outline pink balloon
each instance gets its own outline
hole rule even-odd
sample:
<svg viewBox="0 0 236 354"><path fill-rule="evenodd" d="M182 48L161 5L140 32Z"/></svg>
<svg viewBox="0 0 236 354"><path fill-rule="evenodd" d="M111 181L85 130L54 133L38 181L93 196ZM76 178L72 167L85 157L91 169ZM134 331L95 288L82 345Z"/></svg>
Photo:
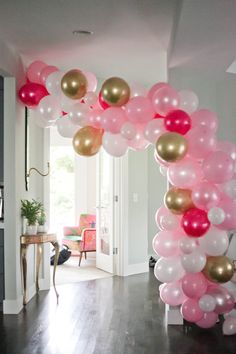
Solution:
<svg viewBox="0 0 236 354"><path fill-rule="evenodd" d="M126 117L123 109L119 107L110 107L103 112L101 118L101 125L104 130L110 132L114 134L119 133L123 124L125 123L126 119Z"/></svg>
<svg viewBox="0 0 236 354"><path fill-rule="evenodd" d="M41 100L43 98L48 95L48 93L45 87L39 84L30 82L28 83L27 83L21 87L18 93L18 96L21 101L24 105L32 108L37 106Z"/></svg>
<svg viewBox="0 0 236 354"><path fill-rule="evenodd" d="M196 208L191 208L184 213L182 217L181 224L186 234L191 237L200 237L204 235L208 230L210 226L210 222L208 219L206 211Z"/></svg>
<svg viewBox="0 0 236 354"><path fill-rule="evenodd" d="M32 62L29 66L26 73L27 77L28 78L30 82L38 83L41 84L41 80L40 78L41 72L47 65L42 61L37 60L37 61Z"/></svg>
<svg viewBox="0 0 236 354"><path fill-rule="evenodd" d="M204 127L198 127L191 129L186 135L188 142L188 154L193 157L198 158L205 158L209 153L210 152L215 150L216 148L216 138L212 132L208 129Z"/></svg>
<svg viewBox="0 0 236 354"><path fill-rule="evenodd" d="M167 87L171 87L168 83L160 82L155 84L151 87L151 88L148 93L148 97L151 101L152 100L153 96L160 88Z"/></svg>
<svg viewBox="0 0 236 354"><path fill-rule="evenodd" d="M200 321L203 317L204 316L204 312L199 308L198 301L194 299L188 299L182 304L181 309L181 313L183 317L186 321L192 322L196 322Z"/></svg>
<svg viewBox="0 0 236 354"><path fill-rule="evenodd" d="M216 151L214 152L213 152L207 156L203 163L203 171L206 179L210 182L214 183L218 183L218 184L226 182L233 178L234 170L234 163L230 156L226 153L221 151Z"/></svg>
<svg viewBox="0 0 236 354"><path fill-rule="evenodd" d="M165 132L164 124L162 120L152 119L154 120L149 121L145 127L144 130L144 138L153 144L155 144L160 135L161 135Z"/></svg>
<svg viewBox="0 0 236 354"><path fill-rule="evenodd" d="M170 112L170 111L175 110L179 107L180 102L180 98L178 92L174 89L171 87L166 86L156 91L152 98L152 103L156 113L157 113L164 116Z"/></svg>
<svg viewBox="0 0 236 354"><path fill-rule="evenodd" d="M128 148L126 139L125 139L119 134L114 134L107 132L106 131L103 135L102 144L105 151L112 156L117 157L119 157L124 156Z"/></svg>
<svg viewBox="0 0 236 354"><path fill-rule="evenodd" d="M209 182L204 181L199 184L194 186L192 192L192 200L195 206L199 208L204 210L208 210L216 206L219 202L221 198L221 193L215 185Z"/></svg>
<svg viewBox="0 0 236 354"><path fill-rule="evenodd" d="M224 198L223 201L222 199L218 205L219 209L220 208L224 211L225 215L225 219L221 224L217 225L217 228L224 230L231 230L236 229L236 201L233 200L229 198Z"/></svg>
<svg viewBox="0 0 236 354"><path fill-rule="evenodd" d="M233 143L226 141L219 141L217 145L217 150L223 151L230 155L230 156L235 162L236 158L236 145L233 144Z"/></svg>
<svg viewBox="0 0 236 354"><path fill-rule="evenodd" d="M181 109L189 114L193 113L197 109L199 104L199 100L197 96L194 92L187 90L181 90L180 92L179 90L180 100L180 109Z"/></svg>
<svg viewBox="0 0 236 354"><path fill-rule="evenodd" d="M134 139L136 135L137 131L135 126L136 125L132 123L127 121L127 122L124 123L121 128L121 134L125 139L130 140Z"/></svg>
<svg viewBox="0 0 236 354"><path fill-rule="evenodd" d="M179 252L178 244L178 240L183 237L183 233L182 233L178 231L159 231L161 232L157 233L153 240L153 249L157 255L164 257L171 257L177 255Z"/></svg>
<svg viewBox="0 0 236 354"><path fill-rule="evenodd" d="M191 120L190 116L184 111L179 109L178 110L174 110L168 113L164 119L165 128L169 131L178 133L184 135L190 130L191 126Z"/></svg>
<svg viewBox="0 0 236 354"><path fill-rule="evenodd" d="M236 334L236 318L229 316L230 317L226 318L223 324L223 334L226 335L232 335Z"/></svg>
<svg viewBox="0 0 236 354"><path fill-rule="evenodd" d="M201 327L202 328L209 328L213 327L216 323L218 319L218 315L214 312L205 312L203 316L200 320L196 322L197 326Z"/></svg>
<svg viewBox="0 0 236 354"><path fill-rule="evenodd" d="M125 107L125 113L126 111L127 118L130 122L137 123L145 123L149 121L154 118L155 114L154 110L149 99L144 97L139 96L137 97L131 98Z"/></svg>
<svg viewBox="0 0 236 354"><path fill-rule="evenodd" d="M212 131L212 132L216 132L218 127L218 120L217 115L209 110L205 109L201 109L199 110L198 110L191 115L192 123L192 127L200 127L200 126Z"/></svg>
<svg viewBox="0 0 236 354"><path fill-rule="evenodd" d="M130 89L130 98L131 98L139 96L147 97L148 93L148 90L144 87L138 83L136 82L134 82L129 85Z"/></svg>
<svg viewBox="0 0 236 354"><path fill-rule="evenodd" d="M87 80L87 93L88 91L95 92L97 88L97 79L95 75L93 73L89 72L83 71L83 73L85 76Z"/></svg>
<svg viewBox="0 0 236 354"><path fill-rule="evenodd" d="M101 128L102 124L102 115L104 111L100 109L94 109L90 111L87 116L87 121L88 125L90 125L97 128Z"/></svg>
<svg viewBox="0 0 236 354"><path fill-rule="evenodd" d="M186 300L186 296L184 294L181 285L182 284L178 281L170 283L164 283L160 290L160 294L161 300L165 303L170 305L171 306L177 306L181 304Z"/></svg>
<svg viewBox="0 0 236 354"><path fill-rule="evenodd" d="M183 237L179 242L179 246L181 251L185 254L190 254L196 250L198 246L197 241L195 239L188 237Z"/></svg>
<svg viewBox="0 0 236 354"><path fill-rule="evenodd" d="M40 80L41 84L45 85L46 83L46 81L49 75L54 72L59 71L59 69L55 66L45 66L40 73Z"/></svg>
<svg viewBox="0 0 236 354"><path fill-rule="evenodd" d="M142 150L146 149L149 145L150 143L144 138L143 133L143 126L139 125L136 126L137 130L137 131L133 140L129 140L128 143L128 145L131 149L139 151Z"/></svg>
<svg viewBox="0 0 236 354"><path fill-rule="evenodd" d="M216 287L214 286L209 286L206 293L214 297L216 301L216 306L214 312L218 314L221 314L230 312L234 307L235 302L234 299L233 295L225 288L221 286Z"/></svg>
<svg viewBox="0 0 236 354"><path fill-rule="evenodd" d="M182 282L182 288L185 295L190 298L198 299L203 295L206 293L208 284L206 279L203 274L199 272L200 273L188 273L183 277Z"/></svg>
<svg viewBox="0 0 236 354"><path fill-rule="evenodd" d="M186 157L186 158L180 161L179 163L171 164L168 170L168 179L171 184L176 186L180 188L190 188L196 185L203 177L203 175L201 167L199 163L195 160L189 157Z"/></svg>

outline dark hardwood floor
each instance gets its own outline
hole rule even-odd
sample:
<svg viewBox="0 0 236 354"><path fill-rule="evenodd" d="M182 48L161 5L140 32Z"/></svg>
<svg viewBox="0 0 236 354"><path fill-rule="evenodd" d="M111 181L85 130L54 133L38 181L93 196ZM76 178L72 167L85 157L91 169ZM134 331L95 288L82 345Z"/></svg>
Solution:
<svg viewBox="0 0 236 354"><path fill-rule="evenodd" d="M33 298L23 311L18 315L0 315L0 354L93 354L195 354L236 354L236 337L224 337L221 333L221 324L210 330L203 330L193 326L169 326L167 330L164 325L164 306L158 297L157 292L158 285L151 271L150 274L144 274L132 276L125 278L115 277L83 282L77 284L63 285L58 287L60 295L59 303L57 307L54 292L41 291L37 297Z"/></svg>

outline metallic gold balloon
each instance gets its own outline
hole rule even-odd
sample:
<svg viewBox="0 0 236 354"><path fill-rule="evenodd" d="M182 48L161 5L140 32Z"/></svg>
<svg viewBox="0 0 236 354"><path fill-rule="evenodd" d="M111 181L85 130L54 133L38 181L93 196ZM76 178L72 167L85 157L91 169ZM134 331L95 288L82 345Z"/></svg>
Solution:
<svg viewBox="0 0 236 354"><path fill-rule="evenodd" d="M208 256L206 264L203 270L204 275L211 281L213 282L220 283L224 283L230 281L234 274L235 269L233 261L228 258L229 257L223 256Z"/></svg>
<svg viewBox="0 0 236 354"><path fill-rule="evenodd" d="M169 162L174 162L180 160L185 156L187 152L188 146L187 140L185 139L183 135L177 133L169 132L171 133L166 133L161 135L158 139L156 143L156 147L157 155L163 160Z"/></svg>
<svg viewBox="0 0 236 354"><path fill-rule="evenodd" d="M85 76L80 70L74 69L69 71L62 77L61 84L61 88L64 94L68 97L72 99L79 99L83 97L86 94L87 90L87 80Z"/></svg>
<svg viewBox="0 0 236 354"><path fill-rule="evenodd" d="M165 194L164 201L166 206L172 213L177 214L182 214L188 210L189 209L194 207L194 205L191 198L191 190L186 189L182 189L174 187L173 187Z"/></svg>
<svg viewBox="0 0 236 354"><path fill-rule="evenodd" d="M121 78L117 77L113 77L108 79L103 83L101 90L101 95L105 102L111 106L121 106L127 103L130 97L130 89L126 81Z"/></svg>
<svg viewBox="0 0 236 354"><path fill-rule="evenodd" d="M102 142L102 140L103 130L94 128L95 127L88 126L84 126L86 127L81 128L75 135L73 139L73 146L76 153L83 156L92 156L96 154L99 150L101 146Z"/></svg>

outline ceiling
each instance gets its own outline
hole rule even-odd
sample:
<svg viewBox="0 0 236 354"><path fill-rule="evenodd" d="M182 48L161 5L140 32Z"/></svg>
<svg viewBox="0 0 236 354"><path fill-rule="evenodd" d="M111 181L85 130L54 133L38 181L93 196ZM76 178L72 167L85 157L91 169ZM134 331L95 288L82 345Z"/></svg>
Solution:
<svg viewBox="0 0 236 354"><path fill-rule="evenodd" d="M215 75L225 72L229 66L236 58L236 0L83 0L42 0L38 1L30 0L9 0L0 2L0 38L14 47L22 56L26 63L35 59L41 59L50 64L55 64L64 69L75 67L92 71L99 77L107 77L113 75L121 75L129 79L146 82L155 82L155 73L158 69L158 64L160 60L160 53L167 52L169 56L169 68L182 67L187 69L205 72L211 72ZM81 29L95 32L92 36L72 35L72 31Z"/></svg>

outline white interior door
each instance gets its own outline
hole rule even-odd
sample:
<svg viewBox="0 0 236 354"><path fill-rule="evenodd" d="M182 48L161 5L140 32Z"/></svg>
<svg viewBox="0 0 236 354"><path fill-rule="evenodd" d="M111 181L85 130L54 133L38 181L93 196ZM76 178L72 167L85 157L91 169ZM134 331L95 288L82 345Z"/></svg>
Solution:
<svg viewBox="0 0 236 354"><path fill-rule="evenodd" d="M112 273L114 269L113 258L113 249L114 229L113 225L114 211L114 158L109 155L103 150L101 150L98 156L97 171L97 199L96 214L97 220L97 241L96 264L97 267L107 272Z"/></svg>

